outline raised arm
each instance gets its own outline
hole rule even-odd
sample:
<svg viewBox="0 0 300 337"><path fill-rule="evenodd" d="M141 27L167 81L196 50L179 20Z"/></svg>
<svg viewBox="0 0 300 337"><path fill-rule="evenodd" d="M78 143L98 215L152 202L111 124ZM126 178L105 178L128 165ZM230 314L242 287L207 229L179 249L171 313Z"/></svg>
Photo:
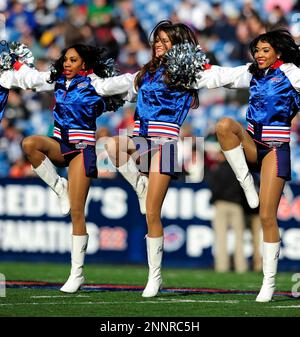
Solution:
<svg viewBox="0 0 300 337"><path fill-rule="evenodd" d="M211 66L211 68L202 72L201 71L201 76L193 85L193 89L207 88L211 89L225 86L231 88L247 88L249 87L252 76L248 69L250 64L245 65L237 67L229 67Z"/></svg>
<svg viewBox="0 0 300 337"><path fill-rule="evenodd" d="M134 79L136 74L127 73L122 75L105 78L101 78L94 74L89 75L92 80L92 84L99 95L103 96L124 95L124 99L130 101L134 100L135 92L133 88L134 86Z"/></svg>
<svg viewBox="0 0 300 337"><path fill-rule="evenodd" d="M295 65L292 63L288 63L281 65L280 68L288 78L294 88L299 92L300 92L300 68Z"/></svg>
<svg viewBox="0 0 300 337"><path fill-rule="evenodd" d="M25 90L30 89L38 91L50 91L54 90L54 84L46 83L50 76L50 72L39 72L38 70L31 68L24 64L19 68L14 69L16 70L8 70L3 72L0 77L0 85L8 89L16 87L16 88L20 88Z"/></svg>

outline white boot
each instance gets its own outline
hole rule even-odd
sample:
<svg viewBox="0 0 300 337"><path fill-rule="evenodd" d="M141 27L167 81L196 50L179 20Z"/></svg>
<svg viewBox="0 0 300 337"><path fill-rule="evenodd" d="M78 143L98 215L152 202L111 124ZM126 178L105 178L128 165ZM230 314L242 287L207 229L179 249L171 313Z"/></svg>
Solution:
<svg viewBox="0 0 300 337"><path fill-rule="evenodd" d="M146 201L148 186L148 177L141 174L137 168L135 164L135 163L131 157L129 157L129 159L127 163L117 168L118 170L128 182L129 182L136 192L138 197L140 208L140 210L142 214L146 214Z"/></svg>
<svg viewBox="0 0 300 337"><path fill-rule="evenodd" d="M64 178L63 178L58 175L54 166L47 156L37 168L32 168L35 173L57 194L59 202L60 209L63 216L67 216L70 212L70 205L68 191L68 181Z"/></svg>
<svg viewBox="0 0 300 337"><path fill-rule="evenodd" d="M256 208L259 204L259 198L255 187L253 178L250 172L248 167L243 149L241 143L239 146L233 149L227 151L223 151L225 157L235 174L237 179L240 183L240 184L243 189L248 203L251 208Z"/></svg>
<svg viewBox="0 0 300 337"><path fill-rule="evenodd" d="M65 284L60 288L60 291L68 293L75 293L80 287L84 282L83 270L84 260L88 242L88 235L72 235L71 261L71 272L69 277Z"/></svg>
<svg viewBox="0 0 300 337"><path fill-rule="evenodd" d="M273 243L263 242L263 271L264 277L262 286L260 292L256 298L256 302L267 302L271 301L273 294L275 290L275 279L277 271L277 268L280 250L280 242Z"/></svg>
<svg viewBox="0 0 300 337"><path fill-rule="evenodd" d="M161 288L162 283L161 270L161 266L163 251L163 236L161 237L153 238L146 236L147 252L149 270L148 281L142 295L144 297L152 297L156 296Z"/></svg>

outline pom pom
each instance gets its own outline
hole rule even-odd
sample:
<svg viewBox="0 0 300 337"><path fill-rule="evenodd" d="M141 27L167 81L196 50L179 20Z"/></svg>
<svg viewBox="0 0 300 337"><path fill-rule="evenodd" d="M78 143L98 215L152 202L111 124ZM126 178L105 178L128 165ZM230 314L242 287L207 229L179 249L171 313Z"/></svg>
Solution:
<svg viewBox="0 0 300 337"><path fill-rule="evenodd" d="M34 58L32 53L30 49L25 45L18 42L11 42L9 45L11 53L12 54L16 57L16 60L20 62L29 66L30 67L34 67Z"/></svg>
<svg viewBox="0 0 300 337"><path fill-rule="evenodd" d="M116 76L120 74L119 70L116 63L115 62L112 58L104 59L100 57L97 61L97 69L94 69L96 74L101 77L104 78ZM121 107L124 105L125 101L122 97L121 95L115 95L111 96L107 96L103 97L106 107L106 112L115 111L116 111Z"/></svg>
<svg viewBox="0 0 300 337"><path fill-rule="evenodd" d="M176 86L181 86L187 88L191 88L192 84L198 79L201 78L201 74L205 67L205 66L209 61L199 45L196 46L190 43L185 43L183 44L176 44L166 52L165 56L166 66L166 79L168 84Z"/></svg>
<svg viewBox="0 0 300 337"><path fill-rule="evenodd" d="M0 72L7 70L12 69L13 65L15 61L15 57L12 55L11 54L10 50L9 45L5 40L1 40L3 41L0 41Z"/></svg>
<svg viewBox="0 0 300 337"><path fill-rule="evenodd" d="M107 75L103 77L111 77L119 75L120 73L118 69L117 65L112 58L109 58L102 62L104 66L104 75Z"/></svg>
<svg viewBox="0 0 300 337"><path fill-rule="evenodd" d="M7 41L3 40L0 43L0 72L6 70L12 69L15 62L18 61L31 67L34 67L34 63L33 65L34 59L32 53L27 46L18 42L14 42L8 43Z"/></svg>

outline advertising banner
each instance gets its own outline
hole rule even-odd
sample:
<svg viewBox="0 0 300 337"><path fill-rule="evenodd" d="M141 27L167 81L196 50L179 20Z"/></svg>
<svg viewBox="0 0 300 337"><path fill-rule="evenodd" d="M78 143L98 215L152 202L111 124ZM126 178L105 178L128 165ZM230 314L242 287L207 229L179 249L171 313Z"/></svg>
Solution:
<svg viewBox="0 0 300 337"><path fill-rule="evenodd" d="M61 217L56 196L41 180L35 178L29 179L0 179L0 261L33 261L70 262L71 227L71 217ZM91 187L86 205L86 218L89 237L89 243L87 252L86 263L113 263L146 264L146 254L145 237L147 229L145 216L140 213L137 197L130 185L125 180L121 179L110 179L94 180ZM173 182L169 189L163 206L162 215L165 237L163 266L213 268L213 255L214 233L211 225L214 209L210 202L211 192L204 183L199 184ZM278 216L282 242L279 270L300 270L300 186L294 185L287 185L279 207ZM246 228L244 239L244 248L250 264L252 255L252 238L250 228ZM229 252L233 252L234 246L234 237L233 232L229 232L227 239Z"/></svg>

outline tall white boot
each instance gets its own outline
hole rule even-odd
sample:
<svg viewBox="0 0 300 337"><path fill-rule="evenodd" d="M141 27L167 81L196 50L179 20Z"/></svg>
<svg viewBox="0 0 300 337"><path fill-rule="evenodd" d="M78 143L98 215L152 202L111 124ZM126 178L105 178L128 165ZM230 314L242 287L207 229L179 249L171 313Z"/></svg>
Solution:
<svg viewBox="0 0 300 337"><path fill-rule="evenodd" d="M67 216L70 212L70 205L68 191L68 181L64 178L58 175L54 166L47 156L37 168L32 168L35 173L56 193L58 197L60 210L63 216Z"/></svg>
<svg viewBox="0 0 300 337"><path fill-rule="evenodd" d="M256 299L257 302L267 302L271 301L273 294L275 290L275 279L277 271L277 268L280 250L280 242L273 243L263 242L263 275L264 273L263 283L260 291Z"/></svg>
<svg viewBox="0 0 300 337"><path fill-rule="evenodd" d="M80 287L84 282L83 269L85 254L87 249L88 239L88 235L72 235L71 261L71 270L70 275L68 279L64 285L60 289L60 291L68 293L75 293Z"/></svg>
<svg viewBox="0 0 300 337"><path fill-rule="evenodd" d="M251 208L256 208L259 204L259 198L255 187L253 178L250 172L248 167L243 149L241 143L239 146L233 149L227 151L223 151L225 157L235 174L237 179L240 183L240 184L243 189L248 203Z"/></svg>
<svg viewBox="0 0 300 337"><path fill-rule="evenodd" d="M161 271L161 267L163 252L163 236L155 238L153 238L146 236L147 252L148 263L149 269L148 281L142 295L144 297L152 297L156 296L161 288L162 282Z"/></svg>
<svg viewBox="0 0 300 337"><path fill-rule="evenodd" d="M129 159L127 163L117 168L118 170L128 182L129 182L136 192L138 197L140 208L140 210L142 214L146 214L146 201L148 186L148 177L141 174L137 168L135 162L130 156Z"/></svg>

